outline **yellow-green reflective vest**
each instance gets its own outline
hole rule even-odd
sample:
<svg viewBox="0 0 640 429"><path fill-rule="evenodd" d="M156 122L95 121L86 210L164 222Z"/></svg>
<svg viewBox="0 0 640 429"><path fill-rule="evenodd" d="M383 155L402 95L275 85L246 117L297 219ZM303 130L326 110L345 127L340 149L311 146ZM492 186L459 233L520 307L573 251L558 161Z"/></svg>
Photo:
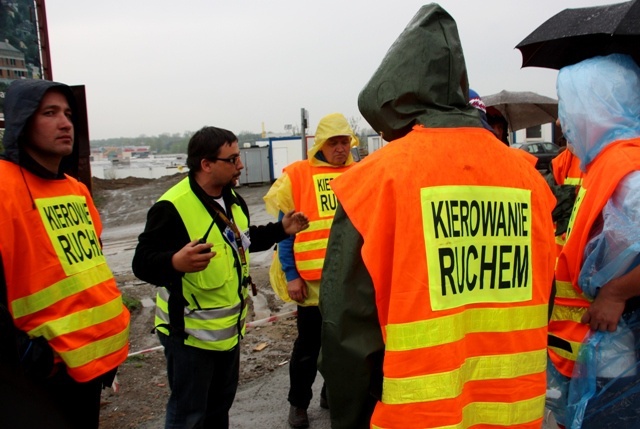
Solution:
<svg viewBox="0 0 640 429"><path fill-rule="evenodd" d="M207 242L214 244L212 250L216 252L206 269L198 272L184 274L182 280L182 294L188 304L184 308L184 327L186 335L185 344L204 349L222 351L231 350L238 342L238 336L245 333L247 287L242 285L242 272L248 276L249 251L245 248L246 264L241 273L235 266L241 267L240 259L233 248L217 227L213 227L208 235ZM185 178L175 186L169 190L159 199L171 202L176 208L182 219L191 240L202 238L213 220L207 209L190 188L189 178ZM159 331L168 335L169 315L168 303L170 294L168 288L160 288L157 297L155 324ZM240 231L247 231L249 226L248 219L239 205L234 204L230 208L233 220Z"/></svg>

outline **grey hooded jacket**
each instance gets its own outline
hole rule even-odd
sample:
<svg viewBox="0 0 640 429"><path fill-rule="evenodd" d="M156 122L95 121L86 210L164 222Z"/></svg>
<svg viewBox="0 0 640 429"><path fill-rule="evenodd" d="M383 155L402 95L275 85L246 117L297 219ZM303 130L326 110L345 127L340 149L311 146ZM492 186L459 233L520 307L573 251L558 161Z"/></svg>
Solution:
<svg viewBox="0 0 640 429"><path fill-rule="evenodd" d="M3 140L4 152L0 154L0 158L26 167L35 174L39 173L28 167L34 165L26 160L21 148L23 133L30 117L36 112L42 99L47 91L54 89L62 91L65 95L72 111L75 112L76 108L75 98L70 87L64 84L50 81L35 79L26 79L24 80L16 80L11 83L7 91L4 103L5 129ZM73 153L63 159L60 168L60 173L77 168L79 156L78 145L74 145Z"/></svg>

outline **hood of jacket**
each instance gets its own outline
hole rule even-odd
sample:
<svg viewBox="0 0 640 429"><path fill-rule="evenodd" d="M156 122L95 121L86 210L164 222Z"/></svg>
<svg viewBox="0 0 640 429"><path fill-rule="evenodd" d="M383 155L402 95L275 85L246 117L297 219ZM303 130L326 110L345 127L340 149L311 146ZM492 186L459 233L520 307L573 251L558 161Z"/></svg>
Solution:
<svg viewBox="0 0 640 429"><path fill-rule="evenodd" d="M640 68L629 55L612 54L607 56L594 57L564 68L559 71L557 81L558 105L558 114L563 132L572 151L580 160L580 167L584 172L589 163L606 147L616 141L640 137Z"/></svg>
<svg viewBox="0 0 640 429"><path fill-rule="evenodd" d="M473 127L482 127L479 114L475 108L468 104L468 77L462 48L454 19L437 4L428 4L421 8L390 48L376 71L359 95L358 102L359 110L370 125L388 141L402 137L416 125L432 128Z"/></svg>
<svg viewBox="0 0 640 429"><path fill-rule="evenodd" d="M39 107L40 102L47 91L54 88L60 90L66 97L72 112L76 113L76 105L75 98L70 87L64 84L50 81L35 79L14 80L7 89L4 104L5 128L3 140L4 152L0 154L0 158L19 164L23 135L26 126L29 120ZM69 159L78 159L78 146L74 141L73 153L64 159L63 163ZM60 171L64 171L63 164Z"/></svg>
<svg viewBox="0 0 640 429"><path fill-rule="evenodd" d="M314 143L307 153L307 157L313 165L318 164L326 164L326 162L321 161L316 158L316 154L320 151L322 147L331 137L340 136L349 136L351 140L350 148L358 146L359 141L343 114L339 113L333 113L322 117L318 124L314 138ZM350 152L344 165L348 165L354 162L352 154Z"/></svg>

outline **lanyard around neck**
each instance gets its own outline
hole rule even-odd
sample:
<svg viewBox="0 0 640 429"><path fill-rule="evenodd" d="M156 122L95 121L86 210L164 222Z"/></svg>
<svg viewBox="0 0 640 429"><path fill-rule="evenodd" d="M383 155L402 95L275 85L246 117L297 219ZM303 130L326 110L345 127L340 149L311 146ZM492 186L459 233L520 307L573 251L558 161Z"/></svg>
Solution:
<svg viewBox="0 0 640 429"><path fill-rule="evenodd" d="M257 296L257 289L255 284L249 274L249 269L245 253L245 250L242 243L242 234L235 223L226 216L217 206L207 199L201 200L207 205L216 212L217 215L222 219L226 226L230 228L234 235L234 240L236 245L242 268L242 280L241 282L243 286L251 286L252 295Z"/></svg>
<svg viewBox="0 0 640 429"><path fill-rule="evenodd" d="M249 269L242 241L242 234L235 223L228 218L220 209L212 205L212 207L225 224L230 228L234 235L234 240L237 247L239 257L241 262L243 276L242 283L246 286L250 284L253 296L257 296L257 291L256 286L249 274Z"/></svg>

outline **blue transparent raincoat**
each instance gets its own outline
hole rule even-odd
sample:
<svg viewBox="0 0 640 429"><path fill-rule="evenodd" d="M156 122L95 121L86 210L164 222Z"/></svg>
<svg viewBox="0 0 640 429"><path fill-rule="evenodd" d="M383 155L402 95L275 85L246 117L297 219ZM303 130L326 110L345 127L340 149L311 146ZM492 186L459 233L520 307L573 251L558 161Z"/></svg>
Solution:
<svg viewBox="0 0 640 429"><path fill-rule="evenodd" d="M581 350L571 379L564 377L549 362L547 407L553 411L557 421L571 429L640 428L640 309L624 312L615 332L593 332L587 337ZM592 161L603 148L617 141L640 136L640 70L630 57L616 54L605 57L597 57L562 69L558 75L559 115L563 129L581 162L582 169ZM610 281L630 271L640 263L640 172L634 172L624 177L603 209L603 223L600 231L596 231L585 248L584 260L579 279L580 287L588 297L595 298L600 288Z"/></svg>

